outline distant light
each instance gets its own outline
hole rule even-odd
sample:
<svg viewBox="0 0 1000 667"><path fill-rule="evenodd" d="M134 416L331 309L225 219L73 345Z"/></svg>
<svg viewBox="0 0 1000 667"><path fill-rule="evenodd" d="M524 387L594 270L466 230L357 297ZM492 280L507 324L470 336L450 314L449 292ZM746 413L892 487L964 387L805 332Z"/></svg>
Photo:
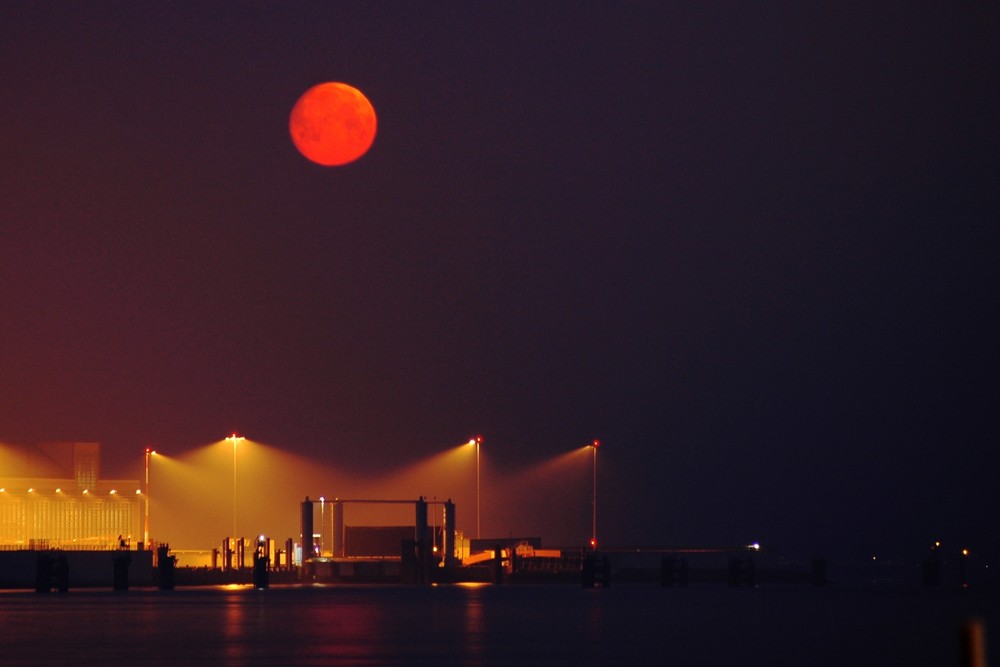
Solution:
<svg viewBox="0 0 1000 667"><path fill-rule="evenodd" d="M754 542L754 543L749 544L747 548L752 549L759 552L760 546L758 542Z"/></svg>
<svg viewBox="0 0 1000 667"><path fill-rule="evenodd" d="M325 502L325 498L324 496L320 496L319 500L322 504L323 503Z"/></svg>
<svg viewBox="0 0 1000 667"><path fill-rule="evenodd" d="M109 493L109 495L113 495L117 494L117 491L114 489L112 489Z"/></svg>
<svg viewBox="0 0 1000 667"><path fill-rule="evenodd" d="M600 441L596 439L591 443L592 448L593 447L596 448L600 446Z"/></svg>
<svg viewBox="0 0 1000 667"><path fill-rule="evenodd" d="M84 489L83 492L84 495L89 494L89 490L88 489Z"/></svg>
<svg viewBox="0 0 1000 667"><path fill-rule="evenodd" d="M35 489L33 487L28 489L28 493L34 493Z"/></svg>
<svg viewBox="0 0 1000 667"><path fill-rule="evenodd" d="M60 494L61 492L61 488L56 488L55 491L56 494Z"/></svg>
<svg viewBox="0 0 1000 667"><path fill-rule="evenodd" d="M962 555L964 556L968 556L969 554L969 550L967 549L962 549Z"/></svg>
<svg viewBox="0 0 1000 667"><path fill-rule="evenodd" d="M138 495L142 495L140 489L136 489L135 494Z"/></svg>

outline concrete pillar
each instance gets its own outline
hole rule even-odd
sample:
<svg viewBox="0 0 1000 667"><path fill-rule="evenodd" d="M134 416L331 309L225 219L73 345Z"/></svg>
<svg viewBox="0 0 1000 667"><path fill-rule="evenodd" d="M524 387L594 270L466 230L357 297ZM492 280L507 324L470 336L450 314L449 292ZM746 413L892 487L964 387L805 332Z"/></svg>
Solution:
<svg viewBox="0 0 1000 667"><path fill-rule="evenodd" d="M344 510L343 503L335 500L333 504L332 521L332 555L336 558L345 556L344 533Z"/></svg>
<svg viewBox="0 0 1000 667"><path fill-rule="evenodd" d="M455 505L450 499L444 503L444 539L445 567L450 568L457 567L457 562L456 553L457 549L456 540L456 522Z"/></svg>
<svg viewBox="0 0 1000 667"><path fill-rule="evenodd" d="M314 532L313 513L313 503L307 496L301 505L301 532L302 558L303 562L313 558L314 554L314 545L313 536Z"/></svg>

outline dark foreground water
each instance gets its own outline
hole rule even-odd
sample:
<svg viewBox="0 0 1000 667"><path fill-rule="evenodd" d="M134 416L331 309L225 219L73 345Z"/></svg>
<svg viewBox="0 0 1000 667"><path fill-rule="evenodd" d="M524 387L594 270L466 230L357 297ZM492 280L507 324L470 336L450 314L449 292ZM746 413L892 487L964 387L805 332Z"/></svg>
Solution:
<svg viewBox="0 0 1000 667"><path fill-rule="evenodd" d="M0 592L0 665L120 664L165 665L625 665L629 664L822 666L873 665L959 665L959 623L973 615L984 619L1000 650L995 595L984 592L939 589L883 590L780 586L733 589L718 585L667 589L646 585L622 585L600 590L571 586L455 586L427 587L372 586L274 587L268 590L205 588L119 592L76 590L66 593Z"/></svg>

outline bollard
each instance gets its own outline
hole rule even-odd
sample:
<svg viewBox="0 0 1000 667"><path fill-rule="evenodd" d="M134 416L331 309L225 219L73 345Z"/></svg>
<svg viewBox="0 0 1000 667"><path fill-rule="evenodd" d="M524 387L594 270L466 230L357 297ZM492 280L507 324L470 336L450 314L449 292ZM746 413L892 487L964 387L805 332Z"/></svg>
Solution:
<svg viewBox="0 0 1000 667"><path fill-rule="evenodd" d="M170 548L167 546L159 546L157 549L157 567L160 590L173 590L175 586L175 568L176 558L168 553Z"/></svg>
<svg viewBox="0 0 1000 667"><path fill-rule="evenodd" d="M494 584L502 584L504 577L503 567L502 548L500 545L496 545L494 549Z"/></svg>
<svg viewBox="0 0 1000 667"><path fill-rule="evenodd" d="M263 590L269 588L268 560L266 556L262 555L257 555L254 560L253 579L254 589Z"/></svg>

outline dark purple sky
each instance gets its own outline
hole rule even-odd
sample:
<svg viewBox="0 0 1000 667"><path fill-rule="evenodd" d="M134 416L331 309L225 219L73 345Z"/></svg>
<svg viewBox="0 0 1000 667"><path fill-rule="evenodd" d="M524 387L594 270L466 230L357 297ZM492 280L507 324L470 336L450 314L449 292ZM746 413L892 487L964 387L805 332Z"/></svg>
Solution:
<svg viewBox="0 0 1000 667"><path fill-rule="evenodd" d="M181 452L239 431L260 442L363 473L418 461L480 432L494 470L526 468L600 437L601 522L606 543L737 543L750 538L794 552L914 554L935 538L996 549L1000 507L996 473L1000 170L1000 7L971 0L935 8L903 3L600 3L294 3L1 3L0 21L0 441L95 440L103 443L106 471L133 471L146 444ZM365 91L379 114L378 134L370 154L346 168L321 168L302 159L288 138L287 115L304 89L333 79Z"/></svg>

